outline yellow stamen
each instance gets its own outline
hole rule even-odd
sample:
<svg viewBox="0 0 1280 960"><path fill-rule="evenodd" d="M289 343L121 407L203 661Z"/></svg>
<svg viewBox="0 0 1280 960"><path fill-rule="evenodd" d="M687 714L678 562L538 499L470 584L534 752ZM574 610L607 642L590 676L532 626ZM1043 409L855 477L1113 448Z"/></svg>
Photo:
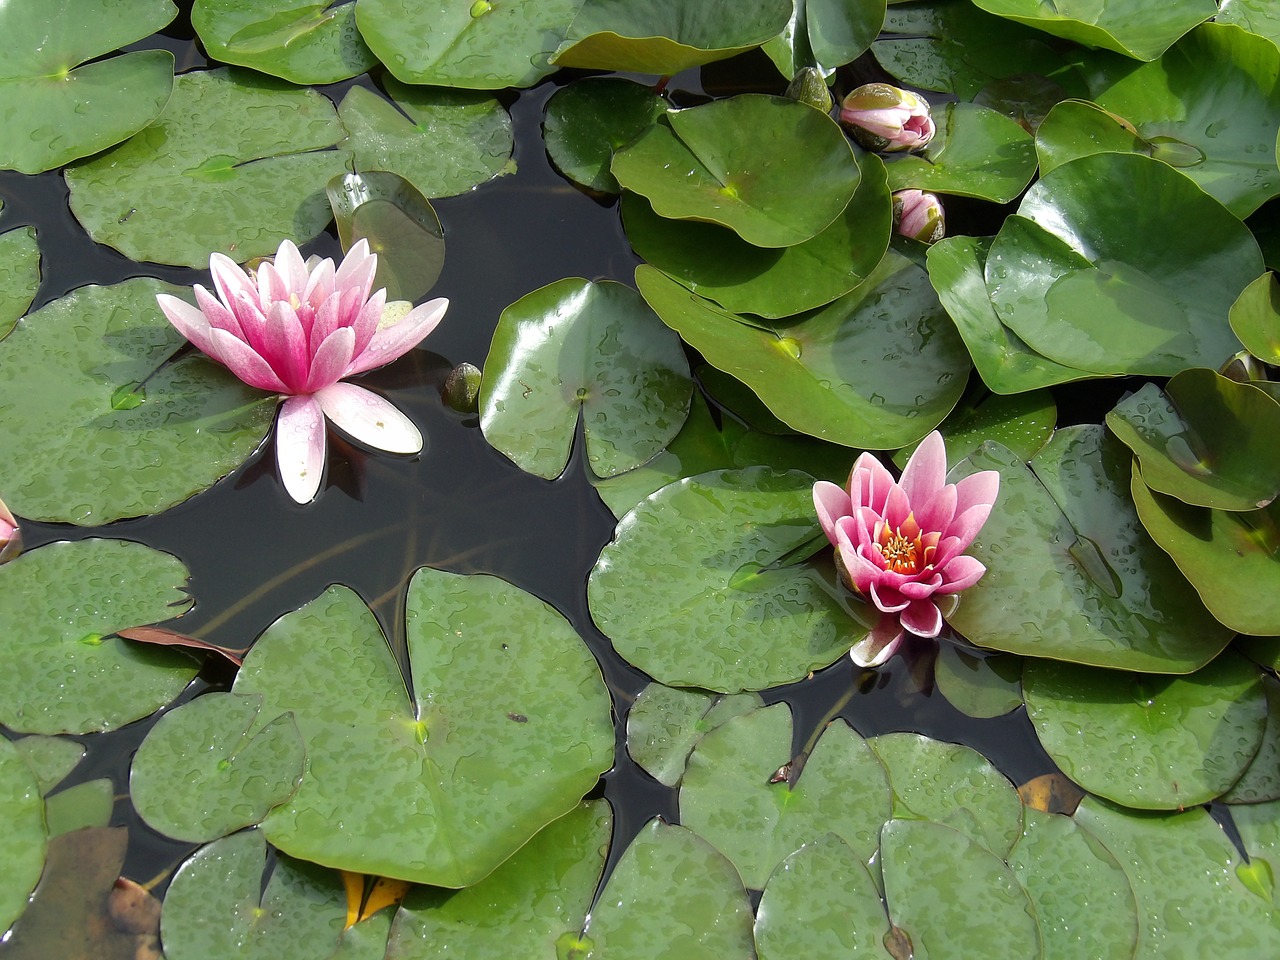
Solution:
<svg viewBox="0 0 1280 960"><path fill-rule="evenodd" d="M917 559L917 543L909 539L899 531L895 531L882 538L880 545L882 555L888 568L897 573L904 574L913 574L918 572Z"/></svg>

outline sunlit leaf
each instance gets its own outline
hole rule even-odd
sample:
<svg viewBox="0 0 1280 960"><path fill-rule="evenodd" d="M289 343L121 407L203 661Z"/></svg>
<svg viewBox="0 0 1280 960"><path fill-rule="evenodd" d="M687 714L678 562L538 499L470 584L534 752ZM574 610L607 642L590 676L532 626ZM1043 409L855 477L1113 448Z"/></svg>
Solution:
<svg viewBox="0 0 1280 960"><path fill-rule="evenodd" d="M675 786L683 777L689 755L701 738L730 719L760 707L763 703L757 694L717 695L703 691L674 688L651 682L635 700L628 712L627 727L627 750L632 759L658 781L668 786Z"/></svg>
<svg viewBox="0 0 1280 960"><path fill-rule="evenodd" d="M20 752L6 739L0 736L0 819L7 825L0 835L0 862L5 863L5 870L0 873L0 927L7 928L26 907L28 897L40 876L44 865L47 839L41 790L34 773Z"/></svg>
<svg viewBox="0 0 1280 960"><path fill-rule="evenodd" d="M1087 46L1104 48L1141 60L1153 60L1180 37L1197 24L1213 16L1218 11L1214 0L1169 0L1156 6L1141 0L1060 0L1047 6L1041 5L1038 0L982 0L975 5L989 12Z"/></svg>

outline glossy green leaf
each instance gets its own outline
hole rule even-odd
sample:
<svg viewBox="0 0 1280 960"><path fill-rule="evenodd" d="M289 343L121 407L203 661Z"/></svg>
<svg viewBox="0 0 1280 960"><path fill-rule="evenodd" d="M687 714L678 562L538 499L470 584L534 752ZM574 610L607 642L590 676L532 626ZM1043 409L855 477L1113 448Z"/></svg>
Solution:
<svg viewBox="0 0 1280 960"><path fill-rule="evenodd" d="M886 0L796 0L794 13L782 32L764 44L763 49L784 77L795 77L804 67L816 67L822 75L830 75L837 67L855 60L868 49L876 38L885 19Z"/></svg>
<svg viewBox="0 0 1280 960"><path fill-rule="evenodd" d="M1256 666L1237 654L1224 653L1203 669L1183 678L1098 669L1044 660L1027 660L1023 681L1028 714L1045 749L1064 774L1089 791L1135 809L1181 809L1205 803L1223 794L1235 783L1258 751L1266 723L1267 705Z"/></svg>
<svg viewBox="0 0 1280 960"><path fill-rule="evenodd" d="M473 91L410 87L388 77L382 80L390 101L358 85L350 88L339 105L338 114L349 135L342 147L351 150L357 171L390 171L401 175L427 198L458 195L510 169L513 137L510 115L492 95Z"/></svg>
<svg viewBox="0 0 1280 960"><path fill-rule="evenodd" d="M550 479L560 475L568 463L572 441L581 413L588 466L596 476L610 476L638 466L660 451L679 431L688 414L692 383L680 340L668 331L634 291L618 283L569 278L552 283L521 298L503 311L493 337L481 393L481 425L486 440L528 472Z"/></svg>
<svg viewBox="0 0 1280 960"><path fill-rule="evenodd" d="M960 334L984 383L998 394L1015 394L1089 377L1089 373L1054 361L1038 353L1001 322L986 286L985 273L991 239L955 235L932 244L927 253L929 279Z"/></svg>
<svg viewBox="0 0 1280 960"><path fill-rule="evenodd" d="M1117 669L1159 673L1190 673L1214 658L1230 641L1230 632L1214 621L1161 550L1146 535L1126 491L1130 459L1127 450L1097 425L1062 428L1027 469L1019 457L989 443L958 468L959 475L992 468L1002 473L998 502L969 552L988 568L982 579L966 591L949 623L974 644L997 650Z"/></svg>
<svg viewBox="0 0 1280 960"><path fill-rule="evenodd" d="M323 185L345 169L348 153L323 149L339 142L345 135L332 103L319 93L232 68L184 74L175 80L173 94L160 117L145 130L106 153L66 171L72 212L94 240L113 247L132 259L206 268L211 251L220 251L238 262L274 253L283 237L302 243L317 235L331 219Z"/></svg>
<svg viewBox="0 0 1280 960"><path fill-rule="evenodd" d="M23 517L91 525L161 511L211 486L250 456L270 428L277 399L245 385L220 365L194 352L168 363L186 342L159 311L154 295L161 292L190 297L190 290L139 277L111 287L85 286L27 316L0 345L5 376L0 379L0 487L10 508ZM122 409L116 395L124 389L142 402Z"/></svg>
<svg viewBox="0 0 1280 960"><path fill-rule="evenodd" d="M811 107L786 98L747 94L670 112L634 142L615 153L610 170L622 186L648 198L657 214L666 218L699 220L726 225L753 246L790 247L815 237L835 221L852 198L861 174L848 139L832 119Z"/></svg>
<svg viewBox="0 0 1280 960"><path fill-rule="evenodd" d="M553 59L556 66L612 70L672 76L680 71L747 51L782 32L792 11L790 0L701 0L694 8L678 0L649 0L641 5L622 0L584 0Z"/></svg>
<svg viewBox="0 0 1280 960"><path fill-rule="evenodd" d="M863 636L867 628L853 618L853 607L864 607L836 582L833 570L813 564L774 567L775 562L816 535L809 475L759 467L716 471L673 483L640 503L618 523L613 541L604 548L587 584L591 616L624 659L665 684L728 692L762 689L803 678L810 671L833 662Z"/></svg>
<svg viewBox="0 0 1280 960"><path fill-rule="evenodd" d="M975 4L986 11L1084 45L1110 50L1144 61L1154 60L1185 33L1217 12L1215 0L1168 0L1155 6L1140 0L1061 0L1047 7L1034 0L982 0Z"/></svg>
<svg viewBox="0 0 1280 960"><path fill-rule="evenodd" d="M44 804L35 775L19 752L10 741L0 736L0 821L6 825L0 833L0 860L6 867L0 874L0 927L7 929L27 905L27 899L40 877L44 863L47 839L44 815Z"/></svg>
<svg viewBox="0 0 1280 960"><path fill-rule="evenodd" d="M130 796L139 815L156 831L183 841L210 841L261 821L272 808L290 798L304 773L305 747L293 718L285 713L270 719L262 714L262 696L211 693L165 714L147 736L132 760L129 784Z"/></svg>
<svg viewBox="0 0 1280 960"><path fill-rule="evenodd" d="M1280 799L1280 681L1264 672L1261 677L1267 705L1266 727L1261 745L1249 765L1239 779L1221 798L1224 802L1237 804L1256 803Z"/></svg>
<svg viewBox="0 0 1280 960"><path fill-rule="evenodd" d="M94 539L48 544L0 567L0 657L7 666L0 674L0 722L12 730L46 734L110 730L147 715L175 698L195 675L197 663L178 651L134 644L111 635L120 629L169 619L186 611L192 602L183 590L187 572L177 558L130 541Z"/></svg>
<svg viewBox="0 0 1280 960"><path fill-rule="evenodd" d="M717 224L665 219L656 215L650 203L637 194L625 193L620 206L628 239L639 256L694 292L732 312L778 319L821 306L845 294L868 277L883 258L889 242L892 208L882 162L869 156L861 161L862 175L853 198L835 222L807 242L780 249L758 248Z"/></svg>
<svg viewBox="0 0 1280 960"><path fill-rule="evenodd" d="M1001 203L1012 201L1024 190L1037 170L1034 140L1018 123L996 111L971 103L948 103L933 111L937 132L925 149L917 153L894 154L886 164L889 187L893 191L912 189L974 197Z"/></svg>
<svg viewBox="0 0 1280 960"><path fill-rule="evenodd" d="M52 0L46 3L17 2L0 5L0 114L5 118L5 135L0 143L0 168L36 174L96 153L129 137L152 122L164 107L174 83L174 56L166 50L147 50L101 59L106 54L157 31L175 17L178 9L168 0L137 0L97 3L86 7L74 0Z"/></svg>
<svg viewBox="0 0 1280 960"><path fill-rule="evenodd" d="M80 783L49 796L45 804L45 815L50 838L87 828L100 828L108 826L114 811L114 785L110 779L103 778Z"/></svg>
<svg viewBox="0 0 1280 960"><path fill-rule="evenodd" d="M636 269L637 287L658 314L713 365L745 382L780 420L803 433L856 448L895 449L923 437L951 411L964 389L969 358L920 269L898 255L887 255L870 277L844 297L821 309L771 324L748 320L718 308L645 264Z"/></svg>
<svg viewBox="0 0 1280 960"><path fill-rule="evenodd" d="M1264 362L1274 365L1280 365L1280 283L1273 273L1267 272L1248 285L1233 305L1230 312L1230 324L1237 337L1252 354Z"/></svg>
<svg viewBox="0 0 1280 960"><path fill-rule="evenodd" d="M1280 671L1280 636L1249 636L1239 635L1233 643L1233 648L1260 665L1274 671Z"/></svg>
<svg viewBox="0 0 1280 960"><path fill-rule="evenodd" d="M692 752L680 792L680 821L729 857L748 888L761 889L785 857L829 832L838 835L864 863L875 853L880 825L890 816L891 802L887 774L864 740L840 720L827 727L808 756L792 760L792 727L789 707L779 704L730 720L702 738Z"/></svg>
<svg viewBox="0 0 1280 960"><path fill-rule="evenodd" d="M1006 220L991 247L986 266L987 285L1001 321L1036 350L1061 363L1103 374L1171 375L1192 366L1216 367L1240 348L1223 318L1241 291L1262 272L1261 256L1251 233L1234 216L1167 165L1140 155L1101 154L1070 161L1043 177L1024 197L1017 215Z"/></svg>
<svg viewBox="0 0 1280 960"><path fill-rule="evenodd" d="M1117 859L1099 842L1068 817L1044 813L1032 807L1024 810L1024 831L1007 861L1031 898L1041 930L1045 960L1091 960L1103 956L1126 960L1133 957L1139 937L1139 919L1132 886Z"/></svg>
<svg viewBox="0 0 1280 960"><path fill-rule="evenodd" d="M961 832L939 823L894 819L885 824L881 836L881 860L888 913L893 924L909 936L915 960L961 957L1041 957L1041 938L1035 910L1025 889L1001 858ZM981 897L957 896L955 891L981 891Z"/></svg>
<svg viewBox="0 0 1280 960"><path fill-rule="evenodd" d="M588 801L541 830L530 842L481 882L459 892L418 886L410 893L396 916L389 943L390 953L400 960L433 960L437 958L505 956L516 942L529 960L566 960L560 947L567 942L577 942L603 872L610 840L612 816L608 802L602 800Z"/></svg>
<svg viewBox="0 0 1280 960"><path fill-rule="evenodd" d="M882 735L869 740L868 744L887 769L893 793L893 817L947 824L970 835L973 840L1003 858L1013 846L1022 831L1022 807L1013 785L983 756L967 746L936 741L922 735L902 732Z"/></svg>
<svg viewBox="0 0 1280 960"><path fill-rule="evenodd" d="M752 915L750 903L733 866L709 844L683 826L669 825L656 818L643 827L619 860L587 922L580 955L585 960L650 960L654 957L678 956L683 960L721 960L752 955Z"/></svg>
<svg viewBox="0 0 1280 960"><path fill-rule="evenodd" d="M816 958L877 955L888 925L879 893L864 863L842 839L831 832L807 844L786 858L770 876L760 901L755 926L756 949L760 960L788 960L797 956Z"/></svg>
<svg viewBox="0 0 1280 960"><path fill-rule="evenodd" d="M41 260L34 227L24 227L0 233L0 339L6 336L20 317L25 313L33 300L41 280Z"/></svg>
<svg viewBox="0 0 1280 960"><path fill-rule="evenodd" d="M1127 125L1128 121L1089 101L1075 100L1063 100L1051 109L1036 131L1036 151L1042 176L1065 163L1080 157L1105 152L1151 155L1150 145Z"/></svg>
<svg viewBox="0 0 1280 960"><path fill-rule="evenodd" d="M1105 418L1112 432L1133 451L1140 463L1144 481L1152 489L1194 505L1237 511L1256 510L1269 504L1280 492L1280 449L1274 441L1280 434L1280 404L1250 384L1238 383L1205 368L1180 372L1168 382L1163 393L1153 383L1144 384L1137 392L1121 400Z"/></svg>
<svg viewBox="0 0 1280 960"><path fill-rule="evenodd" d="M377 61L362 39L356 26L354 3L332 3L327 0L277 0L267 6L255 0L197 0L191 11L191 23L211 59L249 68L299 84L327 84L353 77L370 69Z"/></svg>
<svg viewBox="0 0 1280 960"><path fill-rule="evenodd" d="M35 775L42 795L47 793L65 779L85 755L87 749L78 742L64 737L35 735L18 739L14 744Z"/></svg>
<svg viewBox="0 0 1280 960"><path fill-rule="evenodd" d="M1218 14L1215 18L1216 22L1234 24L1256 35L1267 38L1280 45L1280 11L1268 0L1222 0Z"/></svg>
<svg viewBox="0 0 1280 960"><path fill-rule="evenodd" d="M608 696L594 659L568 623L544 603L492 577L461 577L423 568L409 585L407 627L414 699L409 697L393 656L371 613L350 589L334 586L298 611L281 618L256 642L237 678L234 692L263 694L263 717L292 710L307 746L308 767L298 792L263 821L264 834L284 852L354 871L460 888L483 878L550 821L571 810L613 760Z"/></svg>
<svg viewBox="0 0 1280 960"><path fill-rule="evenodd" d="M474 89L495 89L531 86L556 68L549 62L582 0L540 0L536 3L508 3L479 0L469 3L446 0L358 0L356 14L358 29L379 60L403 83Z"/></svg>
<svg viewBox="0 0 1280 960"><path fill-rule="evenodd" d="M1236 875L1252 893L1271 906L1274 919L1276 897L1274 864L1280 863L1280 803L1270 802L1233 807L1231 812L1232 820L1237 828L1249 862L1236 864Z"/></svg>
<svg viewBox="0 0 1280 960"><path fill-rule="evenodd" d="M1026 460L1030 460L1050 439L1057 421L1057 407L1049 391L1039 390L1013 396L984 395L977 404L962 403L945 421L941 430L946 442L948 463L953 465L985 441L990 440L1000 443ZM893 462L901 471L918 445L911 444L894 454Z"/></svg>
<svg viewBox="0 0 1280 960"><path fill-rule="evenodd" d="M605 193L619 193L620 187L609 168L614 152L641 134L666 112L666 102L650 88L621 77L587 77L560 89L547 101L544 120L544 138L548 155L562 175L592 190Z"/></svg>
<svg viewBox="0 0 1280 960"><path fill-rule="evenodd" d="M759 708L763 704L758 694L748 693L726 696L700 691L668 687L658 683L650 683L634 701L627 715L627 751L634 761L655 779L667 786L676 786L684 775L689 754L702 737L732 718Z"/></svg>
<svg viewBox="0 0 1280 960"><path fill-rule="evenodd" d="M1021 687L1022 660L1012 655L975 655L953 643L940 643L938 656L935 662L934 677L939 692L957 709L971 717L988 718L1005 715L1023 703Z"/></svg>
<svg viewBox="0 0 1280 960"><path fill-rule="evenodd" d="M1232 630L1253 635L1280 635L1280 561L1276 558L1280 543L1280 508L1274 503L1264 510L1240 513L1194 507L1150 490L1144 481L1141 471L1135 464L1130 491L1143 526L1162 550L1166 551L1215 617Z"/></svg>
<svg viewBox="0 0 1280 960"><path fill-rule="evenodd" d="M1234 846L1204 808L1173 814L1128 811L1093 798L1085 798L1073 818L1107 847L1128 875L1137 900L1141 929L1136 957L1144 960L1181 955L1209 955L1226 960L1247 960L1280 952L1280 929L1272 922L1268 904L1247 888L1236 875L1239 858Z"/></svg>

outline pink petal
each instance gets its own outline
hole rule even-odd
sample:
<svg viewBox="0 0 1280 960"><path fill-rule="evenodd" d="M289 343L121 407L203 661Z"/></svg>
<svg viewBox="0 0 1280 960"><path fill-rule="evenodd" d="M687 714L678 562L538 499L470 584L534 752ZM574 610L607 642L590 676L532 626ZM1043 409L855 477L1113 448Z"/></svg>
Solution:
<svg viewBox="0 0 1280 960"><path fill-rule="evenodd" d="M852 503L848 494L835 484L825 481L817 481L813 488L813 499L817 516L824 532L833 546L838 545L835 534L835 523L839 518L852 515Z"/></svg>
<svg viewBox="0 0 1280 960"><path fill-rule="evenodd" d="M446 298L436 298L415 308L393 326L376 332L363 352L352 362L345 375L350 376L381 366L398 358L421 342L438 324L446 312L449 302Z"/></svg>
<svg viewBox="0 0 1280 960"><path fill-rule="evenodd" d="M883 513L886 498L894 483L892 476L876 457L868 453L863 453L857 459L851 472L849 484L849 493L852 500L856 505L868 507L879 513Z"/></svg>
<svg viewBox="0 0 1280 960"><path fill-rule="evenodd" d="M970 556L957 556L949 561L942 573L946 583L938 589L942 593L955 593L968 588L977 582L986 573L986 568L981 562Z"/></svg>
<svg viewBox="0 0 1280 960"><path fill-rule="evenodd" d="M889 614L883 614L865 638L854 645L850 651L850 658L861 667L872 667L881 665L893 655L905 636L896 616Z"/></svg>
<svg viewBox="0 0 1280 960"><path fill-rule="evenodd" d="M198 284L192 288L197 302L197 306L204 315L210 326L223 329L243 338L242 327L236 315L202 286Z"/></svg>
<svg viewBox="0 0 1280 960"><path fill-rule="evenodd" d="M264 262L257 267L258 300L264 309L269 310L272 304L283 301L289 303L291 290L286 279L272 263Z"/></svg>
<svg viewBox="0 0 1280 960"><path fill-rule="evenodd" d="M944 532L947 538L955 538L962 543L961 551L969 545L980 531L989 516L992 506L988 503L978 503L957 516Z"/></svg>
<svg viewBox="0 0 1280 960"><path fill-rule="evenodd" d="M276 393L288 393L287 388L267 362L247 344L227 331L214 329L211 334L214 352L210 355L220 360L229 368L234 375L250 386Z"/></svg>
<svg viewBox="0 0 1280 960"><path fill-rule="evenodd" d="M936 637L941 632L942 622L941 612L933 601L925 599L913 602L900 613L899 617L902 627L916 635L927 638Z"/></svg>
<svg viewBox="0 0 1280 960"><path fill-rule="evenodd" d="M278 468L286 490L295 502L306 503L314 499L323 476L326 454L324 416L320 404L312 396L297 396L286 399L281 409L276 428L276 448Z"/></svg>
<svg viewBox="0 0 1280 960"><path fill-rule="evenodd" d="M386 289L378 289L359 310L351 322L352 327L356 335L354 355L359 356L368 346L372 339L376 335L386 304Z"/></svg>
<svg viewBox="0 0 1280 960"><path fill-rule="evenodd" d="M916 522L924 533L946 530L954 517L957 495L955 484L945 484L935 494L921 505L913 503L913 510Z"/></svg>
<svg viewBox="0 0 1280 960"><path fill-rule="evenodd" d="M340 305L341 296L335 292L321 304L316 311L309 334L310 349L315 350L329 336L342 325L342 319Z"/></svg>
<svg viewBox="0 0 1280 960"><path fill-rule="evenodd" d="M983 471L960 480L957 484L957 501L956 512L961 513L978 504L993 505L997 499L1000 475L997 471Z"/></svg>
<svg viewBox="0 0 1280 960"><path fill-rule="evenodd" d="M423 443L421 434L411 420L385 399L361 387L347 383L336 383L317 392L314 396L327 416L343 431L369 446L395 453L413 454L421 451Z"/></svg>
<svg viewBox="0 0 1280 960"><path fill-rule="evenodd" d="M350 248L337 270L335 281L337 290L344 291L355 288L360 291L359 299L362 303L367 300L371 291L377 264L377 256L370 253L367 239L361 238Z"/></svg>
<svg viewBox="0 0 1280 960"><path fill-rule="evenodd" d="M912 505L924 505L944 486L947 468L945 445L940 433L935 430L923 439L911 456L898 483Z"/></svg>
<svg viewBox="0 0 1280 960"><path fill-rule="evenodd" d="M308 271L297 247L292 241L285 239L281 243L274 258L274 269L278 271L287 291L298 294L303 292L309 280Z"/></svg>
<svg viewBox="0 0 1280 960"><path fill-rule="evenodd" d="M911 502L906 493L899 485L895 485L890 488L882 515L886 523L895 530L901 527L911 512Z"/></svg>
<svg viewBox="0 0 1280 960"><path fill-rule="evenodd" d="M296 312L288 301L278 301L271 305L264 332L265 337L261 352L286 387L286 392L295 394L309 392L306 388L311 359L309 353L306 334Z"/></svg>
<svg viewBox="0 0 1280 960"><path fill-rule="evenodd" d="M336 284L335 267L332 259L325 258L312 270L300 300L316 309L331 297L337 288Z"/></svg>
<svg viewBox="0 0 1280 960"><path fill-rule="evenodd" d="M341 327L323 341L315 351L311 361L305 392L312 393L336 383L350 364L354 342L354 332L348 327Z"/></svg>
<svg viewBox="0 0 1280 960"><path fill-rule="evenodd" d="M189 341L206 354L217 360L221 360L212 337L212 329L206 316L201 310L178 298L167 294L157 294L157 304L171 324Z"/></svg>
<svg viewBox="0 0 1280 960"><path fill-rule="evenodd" d="M228 257L220 253L213 253L210 257L210 269L215 288L224 304L231 308L237 295L247 296L256 303L258 299L258 291L256 286L243 269Z"/></svg>
<svg viewBox="0 0 1280 960"><path fill-rule="evenodd" d="M893 588L882 582L873 582L870 586L870 596L877 609L884 613L896 613L907 608L912 601L905 597Z"/></svg>
<svg viewBox="0 0 1280 960"><path fill-rule="evenodd" d="M909 581L896 585L901 596L913 601L927 599L935 592L942 588L944 578L942 574L936 573L929 578Z"/></svg>

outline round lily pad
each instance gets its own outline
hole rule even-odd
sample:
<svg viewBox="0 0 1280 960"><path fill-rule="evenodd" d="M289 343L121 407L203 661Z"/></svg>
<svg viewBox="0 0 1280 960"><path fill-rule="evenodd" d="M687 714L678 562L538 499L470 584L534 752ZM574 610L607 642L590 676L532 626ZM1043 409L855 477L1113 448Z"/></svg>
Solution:
<svg viewBox="0 0 1280 960"><path fill-rule="evenodd" d="M663 217L707 221L727 226L749 243L761 247L787 247L809 240L827 228L843 211L858 184L860 172L849 141L832 118L806 105L786 98L745 94L681 110L671 111L636 140L615 154L610 169L622 186L648 198L656 213Z"/></svg>
<svg viewBox="0 0 1280 960"><path fill-rule="evenodd" d="M64 737L35 735L23 737L13 743L31 768L36 777L41 794L46 794L68 776L86 753L86 748L78 742Z"/></svg>
<svg viewBox="0 0 1280 960"><path fill-rule="evenodd" d="M1241 291L1262 272L1261 254L1251 233L1238 219L1169 166L1144 156L1102 153L1074 160L1047 173L1025 196L1016 215L1006 220L991 248L986 265L986 281L1000 320L1040 353L1064 364L1102 374L1141 374L1167 377L1193 366L1216 367L1240 348L1224 318ZM1109 189L1099 192L1096 184L1108 183Z"/></svg>
<svg viewBox="0 0 1280 960"><path fill-rule="evenodd" d="M723 852L734 864L747 887L760 890L787 855L831 832L840 837L864 863L875 853L880 825L890 816L891 800L886 772L865 741L841 720L826 728L809 756L793 761L791 711L782 703L734 718L703 737L693 750L680 792L680 821Z"/></svg>
<svg viewBox="0 0 1280 960"><path fill-rule="evenodd" d="M595 475L606 477L637 467L665 447L678 432L688 414L692 383L680 339L666 329L635 291L619 283L568 278L529 293L503 311L493 337L481 392L481 425L486 440L528 472L550 479L560 475L567 464L580 413L583 421L588 466Z"/></svg>
<svg viewBox="0 0 1280 960"><path fill-rule="evenodd" d="M619 193L620 186L609 170L614 151L628 143L654 123L657 118L666 112L666 102L650 88L620 77L588 77L560 89L547 102L544 121L544 136L548 156L563 175L590 189L607 193Z"/></svg>
<svg viewBox="0 0 1280 960"><path fill-rule="evenodd" d="M1111 50L1139 60L1154 60L1191 28L1217 13L1215 0L1166 0L1157 4L1146 0L1112 0L1106 3L1097 3L1092 0L1061 0L1047 7L1034 0L981 0L975 5L986 11L1084 45Z"/></svg>
<svg viewBox="0 0 1280 960"><path fill-rule="evenodd" d="M346 168L347 152L326 149L346 136L331 102L321 94L243 71L223 69L183 74L174 81L173 94L163 113L146 130L110 151L66 171L72 212L92 237L133 259L206 268L211 251L223 252L238 262L273 254L285 236L301 244L318 234L332 217L323 191L326 183Z"/></svg>
<svg viewBox="0 0 1280 960"><path fill-rule="evenodd" d="M962 404L949 416L940 429L946 442L948 465L953 466L966 454L988 440L999 442L1028 461L1044 447L1053 434L1058 412L1054 399L1048 391L1039 390L1010 396L986 395ZM919 444L912 444L899 450L893 457L893 463L902 471Z"/></svg>
<svg viewBox="0 0 1280 960"><path fill-rule="evenodd" d="M458 888L483 878L549 822L571 810L613 760L609 697L594 659L570 625L549 606L492 577L464 577L423 568L411 580L407 602L408 654L412 669L413 700L371 611L349 589L336 586L266 630L247 657L234 686L235 693L263 695L263 717L292 711L306 743L308 766L299 790L262 823L267 838L288 853L348 870Z"/></svg>
<svg viewBox="0 0 1280 960"><path fill-rule="evenodd" d="M750 693L722 696L702 691L681 689L651 682L638 696L627 713L627 750L632 759L658 781L668 786L675 786L683 777L690 752L704 735L734 717L758 708L763 704L758 694Z"/></svg>
<svg viewBox="0 0 1280 960"><path fill-rule="evenodd" d="M1280 13L1269 0L1222 0L1218 14L1214 20L1219 23L1229 23L1237 25L1256 35L1265 37L1280 44Z"/></svg>
<svg viewBox="0 0 1280 960"><path fill-rule="evenodd" d="M1233 786L1260 748L1266 723L1267 705L1257 668L1238 654L1227 652L1190 677L1173 677L1110 671L1040 660L1027 660L1023 681L1028 713L1044 748L1066 775L1089 791L1129 807L1143 809L1181 809L1210 801Z"/></svg>
<svg viewBox="0 0 1280 960"><path fill-rule="evenodd" d="M174 83L174 56L166 50L146 50L103 58L107 54L159 30L175 17L178 9L168 0L140 0L136 2L84 5L75 0L53 0L47 3L7 3L0 7L0 111L5 117L5 135L0 143L0 167L34 175L98 152L133 135L153 121L165 106Z"/></svg>
<svg viewBox="0 0 1280 960"><path fill-rule="evenodd" d="M192 603L184 591L187 571L175 557L136 543L117 540L93 539L45 545L0 567L0 656L7 666L0 674L0 723L14 730L44 734L93 732L112 729L149 714L177 696L196 674L197 664L181 652L128 642L111 635L124 628L165 620L185 612Z"/></svg>
<svg viewBox="0 0 1280 960"><path fill-rule="evenodd" d="M169 712L153 727L133 758L128 788L137 813L155 830L180 840L210 841L261 821L271 808L291 797L303 774L306 749L292 716L263 717L261 696L211 693Z"/></svg>
<svg viewBox="0 0 1280 960"><path fill-rule="evenodd" d="M34 228L26 227L0 233L0 339L6 336L30 305L40 284L40 254Z"/></svg>
<svg viewBox="0 0 1280 960"><path fill-rule="evenodd" d="M161 511L209 487L244 461L263 441L273 418L277 399L245 385L222 366L195 352L171 360L187 343L162 315L154 297L162 292L191 298L190 290L139 277L110 287L85 286L29 315L0 344L0 359L6 374L0 381L0 488L12 510L24 517L92 525Z"/></svg>
<svg viewBox="0 0 1280 960"><path fill-rule="evenodd" d="M1089 101L1065 100L1053 106L1036 131L1036 148L1041 174L1046 174L1062 164L1079 157L1104 152L1151 154L1149 144L1135 132L1129 121Z"/></svg>
<svg viewBox="0 0 1280 960"><path fill-rule="evenodd" d="M665 684L729 692L763 689L800 678L846 653L867 631L852 615L857 601L835 581L833 571L811 564L774 567L776 561L815 536L810 475L758 467L716 471L672 483L640 503L618 523L613 541L605 547L587 583L591 615L623 658Z"/></svg>
<svg viewBox="0 0 1280 960"><path fill-rule="evenodd" d="M796 78L807 67L813 68L818 77L829 76L840 66L854 61L871 46L885 20L885 0L797 0L793 14L785 29L761 46L784 77Z"/></svg>
<svg viewBox="0 0 1280 960"><path fill-rule="evenodd" d="M1267 702L1266 726L1262 743L1249 765L1239 779L1221 798L1224 802L1240 804L1265 802L1280 799L1280 681L1270 674L1262 673L1261 678Z"/></svg>
<svg viewBox="0 0 1280 960"><path fill-rule="evenodd" d="M0 927L7 929L26 907L28 897L39 879L44 864L47 839L44 816L44 803L34 773L11 742L0 736L0 819L6 826L0 834L0 861L6 865L0 880Z"/></svg>
<svg viewBox="0 0 1280 960"><path fill-rule="evenodd" d="M1229 319L1233 330L1249 352L1262 361L1274 365L1280 365L1280 284L1275 275L1268 271L1248 285L1232 306Z"/></svg>

